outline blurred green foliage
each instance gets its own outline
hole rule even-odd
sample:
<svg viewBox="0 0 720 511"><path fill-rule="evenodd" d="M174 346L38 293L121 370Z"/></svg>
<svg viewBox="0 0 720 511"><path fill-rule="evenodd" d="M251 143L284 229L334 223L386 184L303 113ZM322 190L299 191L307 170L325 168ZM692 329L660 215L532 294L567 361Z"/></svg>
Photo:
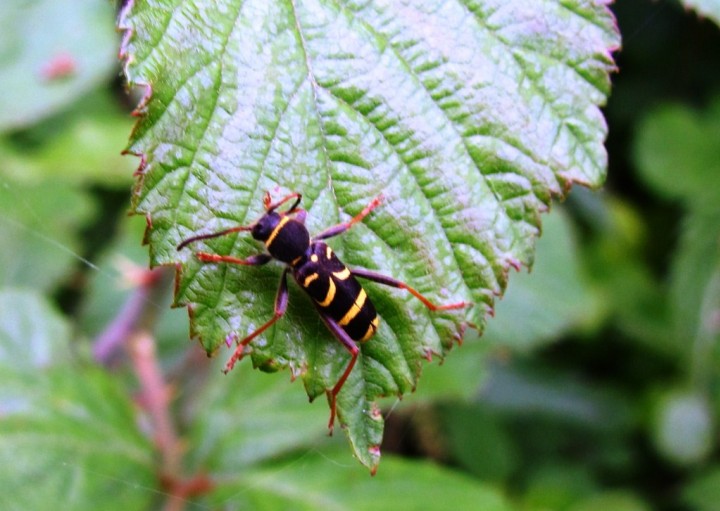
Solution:
<svg viewBox="0 0 720 511"><path fill-rule="evenodd" d="M388 422L380 472L372 479L349 458L340 441L325 437L325 403L307 404L299 385L243 367L231 387L215 366L193 356L201 349L187 340L186 312L168 309L169 296L155 297L143 304L161 316L155 332L160 362L173 386L174 416L186 447L182 469L191 475L212 469L222 486L203 497L187 497L186 508L337 509L432 508L573 511L720 510L720 464L718 433L720 410L720 118L720 34L717 26L672 2L626 1L613 6L625 40L608 108L610 171L605 191L597 194L578 189L546 218L532 273L512 275L508 291L482 339L469 338L441 364L427 365L415 396L385 403ZM126 359L110 370L97 368L90 355L94 338L117 316L131 291L122 285L121 260L146 265L146 251L138 246L144 219L127 219L128 194L137 160L118 158L132 125L110 56L86 72L61 77L62 92L51 81L38 84L37 71L53 53L23 52L31 61L22 63L0 51L0 76L21 72L20 89L6 86L0 126L0 467L0 508L55 509L60 501L75 509L154 509L164 500L155 449L135 394L138 385ZM103 52L113 33L112 14L101 8L101 18L73 26L82 48ZM0 48L11 48L42 30L2 32Z"/></svg>

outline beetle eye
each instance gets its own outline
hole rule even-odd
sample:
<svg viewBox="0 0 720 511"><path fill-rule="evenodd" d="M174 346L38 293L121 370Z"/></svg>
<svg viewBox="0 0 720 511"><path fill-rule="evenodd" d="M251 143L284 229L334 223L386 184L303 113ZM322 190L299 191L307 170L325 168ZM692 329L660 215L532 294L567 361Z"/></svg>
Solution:
<svg viewBox="0 0 720 511"><path fill-rule="evenodd" d="M261 241L266 241L277 224L280 216L274 213L263 215L254 226L251 233L254 239Z"/></svg>

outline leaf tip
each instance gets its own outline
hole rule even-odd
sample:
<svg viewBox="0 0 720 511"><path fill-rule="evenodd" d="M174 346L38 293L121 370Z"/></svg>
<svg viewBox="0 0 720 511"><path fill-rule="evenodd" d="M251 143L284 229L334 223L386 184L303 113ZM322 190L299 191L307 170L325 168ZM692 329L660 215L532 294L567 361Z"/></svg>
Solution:
<svg viewBox="0 0 720 511"><path fill-rule="evenodd" d="M508 266L512 267L515 271L520 272L522 267L522 264L520 260L516 258L510 257L506 260Z"/></svg>
<svg viewBox="0 0 720 511"><path fill-rule="evenodd" d="M371 476L375 476L378 469L381 456L381 450L379 445L373 445L368 448L368 453L370 457L370 461L369 466Z"/></svg>
<svg viewBox="0 0 720 511"><path fill-rule="evenodd" d="M429 362L432 362L433 356L433 351L432 349L428 347L424 347L423 350L424 354L424 358Z"/></svg>

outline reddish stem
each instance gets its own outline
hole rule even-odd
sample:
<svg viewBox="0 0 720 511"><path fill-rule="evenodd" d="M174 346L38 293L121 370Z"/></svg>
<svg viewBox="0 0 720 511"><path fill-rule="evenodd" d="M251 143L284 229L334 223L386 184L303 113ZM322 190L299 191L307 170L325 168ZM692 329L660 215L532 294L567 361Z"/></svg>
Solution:
<svg viewBox="0 0 720 511"><path fill-rule="evenodd" d="M190 497L203 494L212 490L212 481L203 473L189 478L182 477L182 463L183 447L174 425L170 411L171 392L164 380L156 354L154 338L145 331L137 331L128 341L128 351L136 374L142 388L140 402L149 415L154 429L153 436L161 456L160 477L163 488L169 495L164 507L165 511L181 511Z"/></svg>

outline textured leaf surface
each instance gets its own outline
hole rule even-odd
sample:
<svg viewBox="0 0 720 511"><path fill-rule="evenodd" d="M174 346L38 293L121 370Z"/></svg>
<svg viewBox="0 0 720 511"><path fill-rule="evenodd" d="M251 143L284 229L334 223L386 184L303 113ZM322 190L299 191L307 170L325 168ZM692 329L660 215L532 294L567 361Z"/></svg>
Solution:
<svg viewBox="0 0 720 511"><path fill-rule="evenodd" d="M468 398L476 395L480 384L488 375L479 364L487 351L502 346L515 351L529 351L545 344L552 338L586 325L599 315L600 300L585 278L581 269L579 246L575 241L571 222L562 208L557 208L545 217L543 224L543 236L537 241L536 260L531 273L521 273L513 277L513 281L502 301L498 302L493 320L488 322L481 344L470 339L463 344L461 355L448 357L442 365L434 364L427 366L423 371L423 377L418 386L418 393L421 398L455 397L462 396Z"/></svg>
<svg viewBox="0 0 720 511"><path fill-rule="evenodd" d="M275 265L255 269L198 263L189 249L177 254L174 246L191 235L255 221L262 213L262 192L302 191L311 234L356 214L380 192L386 199L364 222L331 243L343 261L400 278L438 302L465 300L475 305L465 311L430 315L421 304L398 291L368 284L367 290L383 321L376 337L362 347L362 356L338 399L339 416L362 463L376 466L382 423L373 403L381 395L400 395L414 389L423 359L430 353L444 355L468 321L481 326L495 296L503 293L509 267L530 263L541 212L573 183L600 185L605 172L604 122L598 108L609 92L610 51L619 44L614 22L603 2L471 2L430 0L423 2L244 1L139 3L123 12L125 71L130 83L147 86L147 96L129 150L145 158L135 197L135 209L152 220L147 234L152 264L181 264L176 302L191 307L194 333L211 353L231 334L241 338L270 318L280 269ZM293 285L287 317L252 344L254 364L270 371L287 366L302 376L310 397L321 395L335 383L349 356L327 332L307 298ZM262 248L243 236L208 242L201 250L245 256Z"/></svg>

